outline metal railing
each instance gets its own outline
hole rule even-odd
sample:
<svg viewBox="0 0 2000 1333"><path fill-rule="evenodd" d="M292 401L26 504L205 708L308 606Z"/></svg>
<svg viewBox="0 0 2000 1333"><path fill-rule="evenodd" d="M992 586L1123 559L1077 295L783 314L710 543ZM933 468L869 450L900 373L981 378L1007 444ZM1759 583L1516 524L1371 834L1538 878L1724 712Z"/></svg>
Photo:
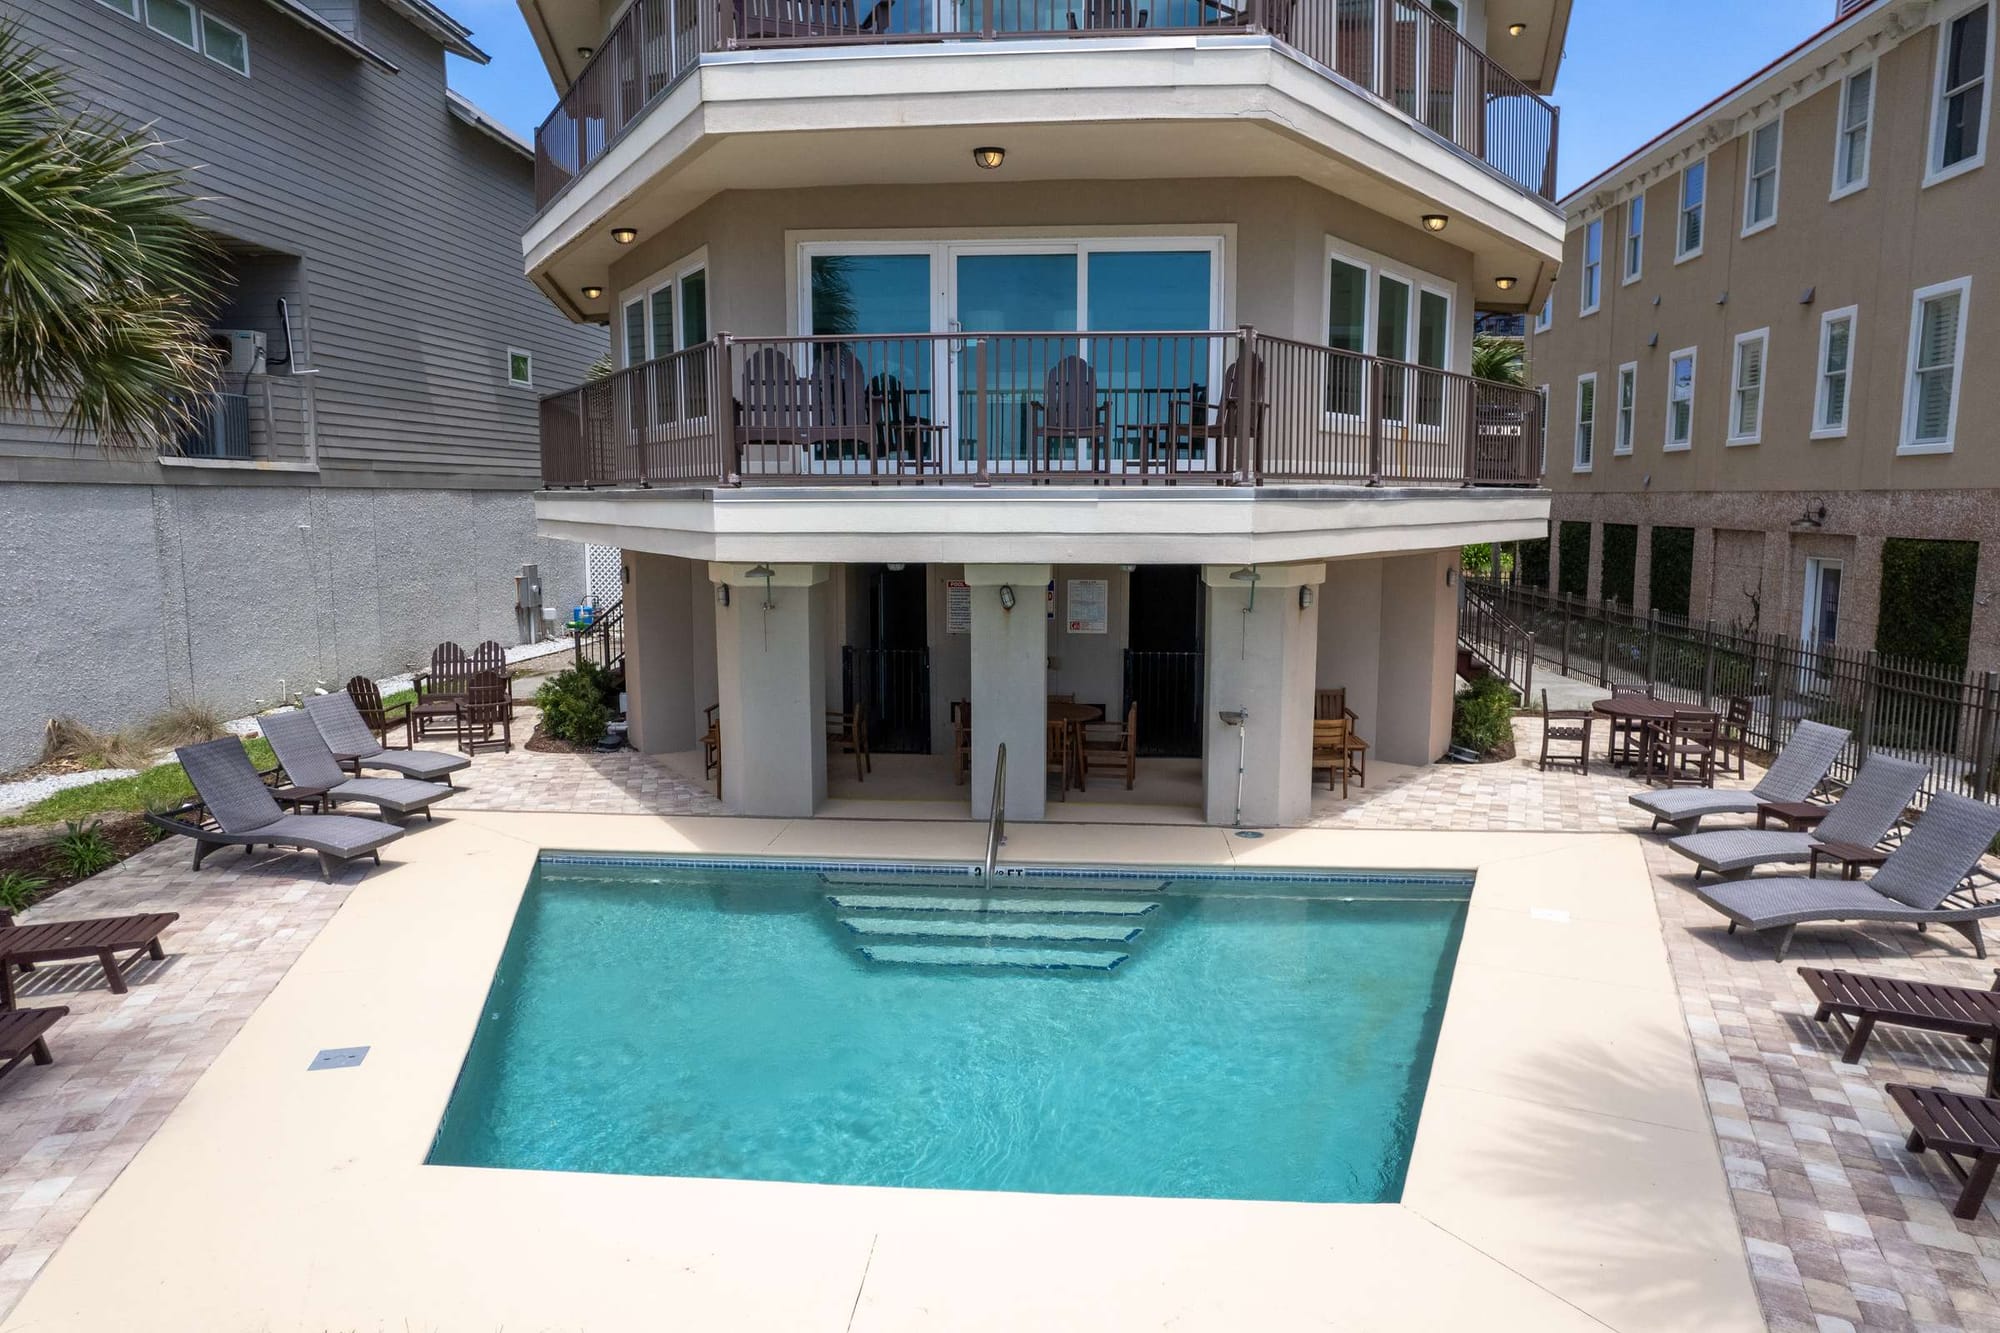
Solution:
<svg viewBox="0 0 2000 1333"><path fill-rule="evenodd" d="M1464 585L1459 611L1459 642L1475 659L1515 688L1525 705L1532 706L1536 633L1507 616L1488 587L1467 581Z"/></svg>
<svg viewBox="0 0 2000 1333"><path fill-rule="evenodd" d="M1308 482L1525 487L1539 482L1539 398L1533 392L1436 369L1241 330L1091 334L1075 332L742 338L728 336L544 398L541 407L543 479L547 487L1022 482L1131 484Z"/></svg>
<svg viewBox="0 0 2000 1333"><path fill-rule="evenodd" d="M1001 742L997 748L987 839L982 871L982 879L989 881L993 878L1005 827L1005 799L1007 755L1005 742Z"/></svg>
<svg viewBox="0 0 2000 1333"><path fill-rule="evenodd" d="M1265 33L1285 44L1532 194L1554 200L1558 112L1420 0L949 0L632 0L535 136L537 208L544 206L609 149L633 122L691 71L704 53L738 49L1077 38L1146 34Z"/></svg>
<svg viewBox="0 0 2000 1333"><path fill-rule="evenodd" d="M1759 750L1779 750L1803 719L1848 729L1852 736L1832 770L1836 780L1850 780L1868 754L1879 752L1925 764L1930 772L1924 795L1946 790L1977 799L2000 800L2000 672L1971 670L1836 645L1809 644L1792 637L1730 627L1570 598L1535 588L1481 581L1476 588L1500 612L1534 631L1535 654L1542 664L1614 689L1649 689L1656 697L1720 709L1737 695L1751 702L1750 742Z"/></svg>
<svg viewBox="0 0 2000 1333"><path fill-rule="evenodd" d="M608 671L622 668L624 661L624 639L622 599L595 611L590 625L576 629L573 647L574 660L580 665L587 660Z"/></svg>

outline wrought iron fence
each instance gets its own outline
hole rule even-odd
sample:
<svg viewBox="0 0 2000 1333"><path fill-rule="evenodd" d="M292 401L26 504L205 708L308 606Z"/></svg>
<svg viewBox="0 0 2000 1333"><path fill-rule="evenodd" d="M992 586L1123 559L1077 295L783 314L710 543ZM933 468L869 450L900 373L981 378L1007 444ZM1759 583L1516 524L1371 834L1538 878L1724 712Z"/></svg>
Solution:
<svg viewBox="0 0 2000 1333"><path fill-rule="evenodd" d="M1595 604L1522 585L1468 581L1464 608L1483 604L1532 631L1535 658L1565 675L1591 679L1606 687L1650 690L1656 697L1718 709L1738 696L1751 703L1750 740L1756 748L1780 749L1803 719L1838 726L1852 733L1832 776L1848 781L1868 754L1879 752L1922 763L1931 771L1924 794L1947 791L1985 800L2000 798L2000 672L1974 671L1835 645L1813 645L1788 636L1735 629L1655 613L1643 616L1612 604Z"/></svg>
<svg viewBox="0 0 2000 1333"><path fill-rule="evenodd" d="M1125 650L1123 699L1125 710L1138 706L1138 753L1143 756L1166 757L1197 757L1201 754L1204 675L1204 654L1200 651Z"/></svg>
<svg viewBox="0 0 2000 1333"><path fill-rule="evenodd" d="M865 648L843 645L843 711L851 711L858 701L864 705L869 749L875 753L930 754L931 748L929 649L925 648L903 649Z"/></svg>

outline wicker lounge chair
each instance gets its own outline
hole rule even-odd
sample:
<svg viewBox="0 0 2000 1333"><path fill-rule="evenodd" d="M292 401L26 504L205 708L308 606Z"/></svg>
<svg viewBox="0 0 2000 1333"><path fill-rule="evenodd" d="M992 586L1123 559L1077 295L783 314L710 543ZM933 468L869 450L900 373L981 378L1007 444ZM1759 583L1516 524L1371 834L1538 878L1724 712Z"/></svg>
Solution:
<svg viewBox="0 0 2000 1333"><path fill-rule="evenodd" d="M2000 900L1980 898L1966 883L2000 830L2000 807L1949 794L1934 795L1923 816L1870 880L1776 877L1695 888L1696 896L1731 920L1731 933L1740 925L1771 939L1782 961L1797 925L1811 922L1877 921L1948 925L1966 936L1981 959L1987 957L1979 921L2000 914Z"/></svg>
<svg viewBox="0 0 2000 1333"><path fill-rule="evenodd" d="M361 767L385 769L427 782L441 778L451 786L451 774L471 766L470 757L425 749L391 750L381 745L369 729L350 697L342 693L307 697L303 706L318 728L325 743L342 765L358 775Z"/></svg>
<svg viewBox="0 0 2000 1333"><path fill-rule="evenodd" d="M1853 782L1814 832L1761 829L1730 829L1691 834L1670 840L1669 847L1696 862L1695 881L1706 871L1728 879L1741 879L1761 864L1808 861L1815 843L1836 842L1871 848L1883 840L1904 813L1928 774L1923 765L1878 754L1868 758Z"/></svg>
<svg viewBox="0 0 2000 1333"><path fill-rule="evenodd" d="M1654 829L1665 823L1684 835L1698 831L1702 818L1726 814L1755 814L1760 803L1802 801L1820 785L1849 737L1848 731L1808 721L1799 723L1795 733L1759 784L1750 789L1672 788L1633 795L1630 802L1652 816Z"/></svg>
<svg viewBox="0 0 2000 1333"><path fill-rule="evenodd" d="M228 736L179 749L175 752L216 827L158 817L153 822L196 840L193 868L199 868L204 857L217 846L239 845L253 852L259 844L292 847L318 854L323 876L330 882L338 865L368 855L379 863L379 848L403 835L403 828L377 820L337 814L285 814L258 775L239 739ZM337 699L352 711L352 701L344 694L318 697ZM355 726L367 734L355 712Z"/></svg>
<svg viewBox="0 0 2000 1333"><path fill-rule="evenodd" d="M1849 1040L1840 1060L1858 1064L1873 1029L1878 1023L1946 1034L1987 1043L1989 1058L1986 1096L2000 1096L2000 1024L2000 989L1984 990L1829 969L1801 967L1800 974L1819 1001L1815 1021L1836 1020L1846 1028Z"/></svg>
<svg viewBox="0 0 2000 1333"><path fill-rule="evenodd" d="M1891 1083L1884 1089L1913 1126L1906 1146L1913 1153L1934 1149L1964 1186L1952 1211L1955 1217L1968 1220L1977 1218L2000 1161L2000 1101L1937 1088L1923 1088ZM1969 1169L1956 1160L1962 1156L1971 1160Z"/></svg>
<svg viewBox="0 0 2000 1333"><path fill-rule="evenodd" d="M45 1065L52 1063L52 1057L46 1042L45 1034L52 1025L69 1012L66 1007L54 1006L0 1012L0 1063L0 1077L10 1071L24 1059L32 1057L34 1064Z"/></svg>
<svg viewBox="0 0 2000 1333"><path fill-rule="evenodd" d="M358 778L349 776L326 743L310 715L295 709L273 713L260 720L264 733L292 785L299 790L321 794L330 808L345 800L373 805L385 813L403 816L422 811L427 819L432 817L429 807L456 792L452 787L404 778Z"/></svg>
<svg viewBox="0 0 2000 1333"><path fill-rule="evenodd" d="M12 975L16 969L26 970L37 963L90 958L99 960L109 989L114 993L127 993L124 972L144 956L162 960L165 956L160 940L165 929L179 919L177 912L69 921L41 922L0 928L0 1006L10 1010L17 1004ZM120 964L117 954L130 950L130 955Z"/></svg>

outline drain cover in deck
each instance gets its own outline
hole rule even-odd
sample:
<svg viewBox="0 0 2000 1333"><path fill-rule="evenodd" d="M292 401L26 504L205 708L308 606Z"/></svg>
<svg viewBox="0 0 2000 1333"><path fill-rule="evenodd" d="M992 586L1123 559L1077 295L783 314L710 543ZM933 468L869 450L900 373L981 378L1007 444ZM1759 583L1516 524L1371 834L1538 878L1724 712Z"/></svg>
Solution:
<svg viewBox="0 0 2000 1333"><path fill-rule="evenodd" d="M370 1048L366 1046L344 1048L330 1048L319 1051L308 1066L309 1071L357 1067L364 1059Z"/></svg>

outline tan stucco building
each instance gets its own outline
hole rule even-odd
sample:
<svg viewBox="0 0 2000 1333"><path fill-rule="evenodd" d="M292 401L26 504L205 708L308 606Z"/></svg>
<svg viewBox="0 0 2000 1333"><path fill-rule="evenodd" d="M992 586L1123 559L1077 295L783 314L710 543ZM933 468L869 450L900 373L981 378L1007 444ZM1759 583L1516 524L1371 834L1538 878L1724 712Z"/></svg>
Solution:
<svg viewBox="0 0 2000 1333"><path fill-rule="evenodd" d="M2000 378L1985 372L2000 341L1994 218L2000 179L1987 169L1996 16L1991 0L1845 0L1827 28L1568 196L1563 276L1530 330L1530 382L1548 390L1547 460L1553 503L1551 581L1581 573L1574 542L1590 543L1586 595L1865 649L1876 645L1884 543L1910 539L1979 543L1969 648L1973 666L2000 666L1999 452L1994 437Z"/></svg>

